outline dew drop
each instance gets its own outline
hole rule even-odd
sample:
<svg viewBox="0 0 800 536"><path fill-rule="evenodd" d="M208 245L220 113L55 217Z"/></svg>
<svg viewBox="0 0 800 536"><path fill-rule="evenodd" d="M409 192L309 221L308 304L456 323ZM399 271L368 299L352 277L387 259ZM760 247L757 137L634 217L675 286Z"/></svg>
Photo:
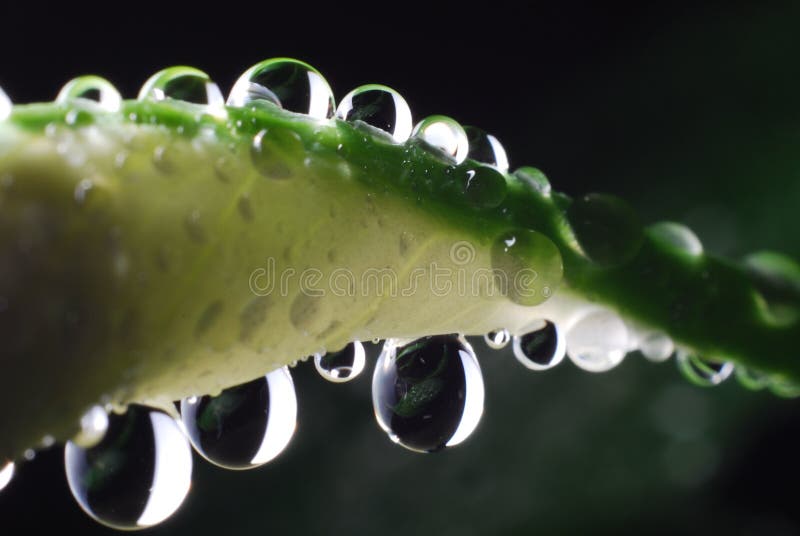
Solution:
<svg viewBox="0 0 800 536"><path fill-rule="evenodd" d="M667 335L661 332L651 332L644 335L639 344L639 349L646 359L652 362L657 363L665 361L674 353L674 345L672 339Z"/></svg>
<svg viewBox="0 0 800 536"><path fill-rule="evenodd" d="M493 167L485 166L477 166L477 167L467 170L465 174L464 191L466 199L473 207L486 209L498 207L505 199L507 194L507 184L504 176Z"/></svg>
<svg viewBox="0 0 800 536"><path fill-rule="evenodd" d="M109 417L106 411L100 405L95 405L88 410L80 419L80 430L72 440L75 445L84 448L91 448L98 444L103 438L108 430L109 422Z"/></svg>
<svg viewBox="0 0 800 536"><path fill-rule="evenodd" d="M332 382L341 383L349 381L355 378L363 371L365 364L365 349L361 342L356 340L350 343L344 348L336 352L318 353L314 354L314 363L317 370L322 377Z"/></svg>
<svg viewBox="0 0 800 536"><path fill-rule="evenodd" d="M505 329L500 329L498 330L492 331L484 335L484 341L491 349L499 350L508 345L511 340L511 336L509 331Z"/></svg>
<svg viewBox="0 0 800 536"><path fill-rule="evenodd" d="M287 58L276 58L263 61L251 67L238 79L230 93L227 102L229 106L242 107L266 103L270 103L292 112L304 114L317 119L326 119L331 117L335 108L333 92L324 77L315 69L304 62Z"/></svg>
<svg viewBox="0 0 800 536"><path fill-rule="evenodd" d="M565 344L564 339L555 323L548 321L543 321L537 326L523 335L513 337L513 351L517 360L530 370L541 371L555 367L563 360L565 353Z"/></svg>
<svg viewBox="0 0 800 536"><path fill-rule="evenodd" d="M762 251L748 256L744 259L744 266L754 285L757 301L766 320L772 324L783 327L797 323L800 318L800 308L796 305L800 299L800 265L793 259L780 253L768 251Z"/></svg>
<svg viewBox="0 0 800 536"><path fill-rule="evenodd" d="M513 173L516 177L530 188L544 195L550 195L551 191L551 186L545 174L540 170L536 168L528 166L520 167Z"/></svg>
<svg viewBox="0 0 800 536"><path fill-rule="evenodd" d="M740 365L735 366L735 375L740 384L746 388L752 390L760 390L766 387L770 384L770 380L767 375L757 370Z"/></svg>
<svg viewBox="0 0 800 536"><path fill-rule="evenodd" d="M0 90L0 121L5 120L10 115L12 108L12 103L10 99L1 87Z"/></svg>
<svg viewBox="0 0 800 536"><path fill-rule="evenodd" d="M467 157L481 163L490 165L495 167L504 173L508 171L509 167L509 161L505 149L496 137L476 127L470 126L465 126L464 130L467 136L469 149Z"/></svg>
<svg viewBox="0 0 800 536"><path fill-rule="evenodd" d="M172 515L184 501L191 484L192 462L191 449L177 422L163 411L131 404L123 415L109 415L108 429L103 439L94 447L85 449L70 441L65 446L65 469L70 490L81 507L89 516L109 527L126 530L142 529L158 524Z"/></svg>
<svg viewBox="0 0 800 536"><path fill-rule="evenodd" d="M196 209L189 213L184 221L184 227L189 238L195 243L202 244L206 242L208 238L203 222L200 210Z"/></svg>
<svg viewBox="0 0 800 536"><path fill-rule="evenodd" d="M10 482L14 475L15 469L15 464L12 462L7 462L0 472L0 491L2 491Z"/></svg>
<svg viewBox="0 0 800 536"><path fill-rule="evenodd" d="M628 347L629 337L626 325L618 315L609 310L595 310L586 314L575 323L566 333L566 352L573 363L581 369L591 372L604 372L610 370L620 364L625 356Z"/></svg>
<svg viewBox="0 0 800 536"><path fill-rule="evenodd" d="M678 368L688 380L696 385L707 387L718 385L730 377L734 370L734 366L732 362L723 362L708 360L682 350L677 351L677 360Z"/></svg>
<svg viewBox="0 0 800 536"><path fill-rule="evenodd" d="M371 84L358 87L350 92L343 98L336 111L337 118L356 124L366 124L387 133L398 143L403 143L410 137L413 125L411 111L406 101L397 91L383 85Z"/></svg>
<svg viewBox="0 0 800 536"><path fill-rule="evenodd" d="M224 99L219 88L206 73L195 68L184 66L177 66L164 69L151 76L142 87L138 96L138 100L151 100L158 101L173 100L187 102L205 107L210 114L217 115L225 115Z"/></svg>
<svg viewBox="0 0 800 536"><path fill-rule="evenodd" d="M57 104L70 104L74 103L87 104L108 112L116 112L120 110L122 102L122 98L119 92L110 82L103 78L98 76L89 75L75 78L63 86L56 99Z"/></svg>
<svg viewBox="0 0 800 536"><path fill-rule="evenodd" d="M605 194L589 194L574 201L567 210L567 217L582 249L591 260L603 266L611 266L625 263L637 254L643 242L643 231L638 216L630 206L619 198Z"/></svg>
<svg viewBox="0 0 800 536"><path fill-rule="evenodd" d="M559 249L543 234L529 229L518 229L508 231L497 238L492 247L491 256L496 293L506 296L515 303L531 306L541 304L550 297L560 283L563 272L563 265Z"/></svg>
<svg viewBox="0 0 800 536"><path fill-rule="evenodd" d="M254 137L251 149L251 159L257 170L264 176L271 179L289 179L292 175L292 171L289 165L289 161L303 161L304 146L298 134L288 129L277 127L263 129Z"/></svg>
<svg viewBox="0 0 800 536"><path fill-rule="evenodd" d="M692 230L685 225L673 222L660 222L650 226L648 230L651 235L659 242L664 243L674 248L685 252L693 256L700 256L703 252L703 246L699 239Z"/></svg>
<svg viewBox="0 0 800 536"><path fill-rule="evenodd" d="M270 461L283 451L288 444L296 428L297 403L294 385L288 367L282 367L256 380L224 390L218 395L186 398L181 403L181 415L188 436L197 452L213 464L230 469L248 469L262 465Z"/></svg>
<svg viewBox="0 0 800 536"><path fill-rule="evenodd" d="M429 147L456 163L460 164L466 159L469 152L469 144L466 132L462 126L452 118L442 115L434 115L421 120L413 129L412 136L424 142Z"/></svg>
<svg viewBox="0 0 800 536"><path fill-rule="evenodd" d="M484 397L483 379L477 359L472 348L463 336L443 335L422 338L405 345L399 345L394 341L386 341L375 368L372 386L373 405L378 423L392 440L406 448L418 452L433 452L459 444L469 436L477 426L483 411Z"/></svg>

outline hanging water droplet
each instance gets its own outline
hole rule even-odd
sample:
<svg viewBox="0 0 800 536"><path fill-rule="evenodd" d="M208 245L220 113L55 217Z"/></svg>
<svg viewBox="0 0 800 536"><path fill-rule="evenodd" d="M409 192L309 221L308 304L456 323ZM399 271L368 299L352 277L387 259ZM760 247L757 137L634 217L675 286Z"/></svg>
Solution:
<svg viewBox="0 0 800 536"><path fill-rule="evenodd" d="M626 325L616 313L608 310L594 310L581 317L569 330L566 334L566 352L573 363L581 369L591 372L604 372L610 370L620 364L625 356L629 341L629 335Z"/></svg>
<svg viewBox="0 0 800 536"><path fill-rule="evenodd" d="M72 440L73 443L82 448L90 448L98 444L104 437L109 425L109 418L107 413L100 405L95 405L88 410L80 419L80 430Z"/></svg>
<svg viewBox="0 0 800 536"><path fill-rule="evenodd" d="M475 430L483 411L484 395L483 378L474 351L463 336L443 335L422 338L405 345L399 345L392 341L387 341L376 364L372 386L373 406L378 423L391 439L404 447L417 452L432 452L461 443Z"/></svg>
<svg viewBox="0 0 800 536"><path fill-rule="evenodd" d="M147 100L162 101L170 99L203 106L212 115L225 116L225 101L219 88L206 73L192 67L182 66L177 66L164 69L156 73L147 80L139 92L138 100Z"/></svg>
<svg viewBox="0 0 800 536"><path fill-rule="evenodd" d="M637 214L629 205L620 199L606 194L589 194L574 201L567 210L567 217L582 249L591 260L601 265L612 266L625 263L637 254L643 242L643 230Z"/></svg>
<svg viewBox="0 0 800 536"><path fill-rule="evenodd" d="M734 370L734 366L732 362L723 362L708 360L682 350L678 350L676 359L679 369L690 382L700 386L707 387L718 385L730 377Z"/></svg>
<svg viewBox="0 0 800 536"><path fill-rule="evenodd" d="M349 381L358 376L362 371L365 365L365 349L361 342L356 340L347 345L343 349L336 352L318 353L314 354L314 363L317 370L322 377L332 382L340 383Z"/></svg>
<svg viewBox="0 0 800 536"><path fill-rule="evenodd" d="M302 162L304 150L303 142L297 133L289 129L278 127L262 130L254 137L251 149L251 160L258 171L264 176L271 179L289 179L292 175L292 170L288 163L295 161Z"/></svg>
<svg viewBox="0 0 800 536"><path fill-rule="evenodd" d="M467 157L481 163L490 165L495 167L504 173L508 171L509 167L509 161L505 149L496 137L487 133L479 128L471 126L464 126L464 130L467 136L469 148Z"/></svg>
<svg viewBox="0 0 800 536"><path fill-rule="evenodd" d="M396 91L383 85L369 84L354 89L343 98L336 111L337 118L356 124L366 124L387 133L398 143L403 143L410 137L412 130L412 120L411 111L405 99Z"/></svg>
<svg viewBox="0 0 800 536"><path fill-rule="evenodd" d="M532 189L537 191L543 195L550 195L551 191L551 186L545 174L540 170L536 168L528 166L524 166L517 169L514 174L517 178Z"/></svg>
<svg viewBox="0 0 800 536"><path fill-rule="evenodd" d="M768 375L752 368L739 365L735 366L735 375L740 384L746 388L752 390L760 390L770 385L770 379Z"/></svg>
<svg viewBox="0 0 800 536"><path fill-rule="evenodd" d="M497 350L504 348L511 340L511 336L509 331L505 329L492 331L484 335L484 342L491 348Z"/></svg>
<svg viewBox="0 0 800 536"><path fill-rule="evenodd" d="M800 385L782 375L777 375L770 378L769 389L775 395L784 398L795 398L800 397Z"/></svg>
<svg viewBox="0 0 800 536"><path fill-rule="evenodd" d="M5 120L10 115L12 108L12 102L8 96L0 86L0 121Z"/></svg>
<svg viewBox="0 0 800 536"><path fill-rule="evenodd" d="M79 103L91 105L108 112L116 112L120 110L122 102L122 97L115 87L108 81L102 77L90 75L78 77L65 84L60 91L56 99L56 103L63 104Z"/></svg>
<svg viewBox="0 0 800 536"><path fill-rule="evenodd" d="M514 337L513 348L514 354L518 361L530 370L541 371L555 367L563 360L565 353L565 343L556 324L549 321L542 321L542 323L523 335Z"/></svg>
<svg viewBox="0 0 800 536"><path fill-rule="evenodd" d="M7 462L4 467L0 471L0 491L2 491L10 482L13 477L15 469L15 464L12 462Z"/></svg>
<svg viewBox="0 0 800 536"><path fill-rule="evenodd" d="M698 256L703 253L703 246L699 239L692 230L685 225L673 222L659 222L648 227L648 233L659 242L664 243L672 247L685 252L693 256Z"/></svg>
<svg viewBox="0 0 800 536"><path fill-rule="evenodd" d="M512 302L527 306L537 305L547 300L557 288L562 278L563 266L559 249L543 234L529 229L515 229L498 236L492 247L491 256L495 286L493 293L509 297Z"/></svg>
<svg viewBox="0 0 800 536"><path fill-rule="evenodd" d="M324 77L315 69L304 62L287 58L276 58L263 61L253 66L243 73L233 87L227 101L228 106L242 107L264 103L271 103L289 111L308 115L318 119L326 119L332 116L335 106L333 92Z"/></svg>
<svg viewBox="0 0 800 536"><path fill-rule="evenodd" d="M652 362L657 363L665 361L674 353L674 345L672 339L667 335L661 332L649 332L643 336L639 344L639 349L646 359Z"/></svg>
<svg viewBox="0 0 800 536"><path fill-rule="evenodd" d="M744 266L755 287L755 299L765 319L773 325L783 327L792 325L800 320L800 309L797 305L800 295L800 265L793 259L783 254L769 251L761 251L747 256L744 260Z"/></svg>
<svg viewBox="0 0 800 536"><path fill-rule="evenodd" d="M187 398L181 402L181 414L188 436L198 453L215 465L230 469L248 469L265 464L281 453L288 444L296 428L297 403L294 385L288 367L283 367L253 381L224 390L218 395Z"/></svg>
<svg viewBox="0 0 800 536"><path fill-rule="evenodd" d="M65 446L65 469L70 490L82 509L94 519L107 526L123 530L142 529L158 524L172 515L184 501L191 484L192 462L191 449L177 422L163 411L132 404L123 415L113 414L109 416L108 430L100 443L87 450L70 441Z"/></svg>
<svg viewBox="0 0 800 536"><path fill-rule="evenodd" d="M473 206L477 208L494 208L498 206L505 200L507 193L507 186L505 178L499 171L492 167L486 166L477 166L471 169L465 171L464 191L467 201Z"/></svg>
<svg viewBox="0 0 800 536"><path fill-rule="evenodd" d="M440 153L457 164L461 163L466 159L469 152L469 145L466 133L461 125L452 118L442 115L434 115L421 120L413 129L412 136L423 141L431 148Z"/></svg>

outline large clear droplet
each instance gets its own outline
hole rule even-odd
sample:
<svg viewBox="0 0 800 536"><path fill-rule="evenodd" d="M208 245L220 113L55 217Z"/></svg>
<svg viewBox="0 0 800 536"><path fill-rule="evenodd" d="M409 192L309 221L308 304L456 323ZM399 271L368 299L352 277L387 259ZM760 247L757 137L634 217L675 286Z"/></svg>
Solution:
<svg viewBox="0 0 800 536"><path fill-rule="evenodd" d="M573 363L581 369L591 372L604 372L610 370L620 364L625 356L628 347L629 337L626 325L618 315L609 310L595 310L586 314L575 323L566 334L566 352Z"/></svg>
<svg viewBox="0 0 800 536"><path fill-rule="evenodd" d="M434 115L421 120L413 129L412 134L415 138L422 140L425 144L455 163L460 164L466 159L469 151L469 145L466 133L461 125L452 118L442 115Z"/></svg>
<svg viewBox="0 0 800 536"><path fill-rule="evenodd" d="M12 108L12 103L10 99L1 87L0 90L0 121L4 120L10 115Z"/></svg>
<svg viewBox="0 0 800 536"><path fill-rule="evenodd" d="M369 84L357 88L348 93L341 101L336 111L337 118L356 124L365 124L385 132L392 137L395 142L403 143L410 137L413 125L411 111L405 99L396 91L386 86L374 84Z"/></svg>
<svg viewBox="0 0 800 536"><path fill-rule="evenodd" d="M492 331L484 335L484 341L491 349L499 350L507 346L511 339L511 335L507 329L502 329L498 330Z"/></svg>
<svg viewBox="0 0 800 536"><path fill-rule="evenodd" d="M718 385L730 377L734 370L734 366L732 362L723 362L708 360L682 350L679 350L677 354L677 362L679 369L688 380L696 385L707 387Z"/></svg>
<svg viewBox="0 0 800 536"><path fill-rule="evenodd" d="M84 511L99 522L113 528L127 530L142 529L158 524L172 515L183 502L190 488L192 468L191 448L177 422L163 411L132 404L124 415L110 415L108 430L101 442L94 447L85 449L70 441L65 446L65 469L70 490Z"/></svg>
<svg viewBox="0 0 800 536"><path fill-rule="evenodd" d="M356 340L346 346L342 349L336 352L318 353L314 355L314 363L317 370L322 377L332 382L341 383L349 381L355 378L363 371L365 364L365 350L363 344Z"/></svg>
<svg viewBox="0 0 800 536"><path fill-rule="evenodd" d="M138 96L138 100L152 100L156 101L173 100L187 102L205 107L213 115L225 115L225 101L219 88L206 73L192 67L184 66L177 66L164 69L151 76L142 87Z"/></svg>
<svg viewBox="0 0 800 536"><path fill-rule="evenodd" d="M303 114L319 119L325 119L331 117L335 108L333 92L324 77L315 69L306 63L288 58L275 58L263 61L253 66L243 73L233 87L227 101L230 106L242 107L270 103L292 112Z"/></svg>
<svg viewBox="0 0 800 536"><path fill-rule="evenodd" d="M515 303L528 306L537 305L547 300L555 291L561 280L563 272L562 258L559 250L548 237L536 231L525 229L515 229L504 233L497 238L492 246L491 257L496 293L506 296Z"/></svg>
<svg viewBox="0 0 800 536"><path fill-rule="evenodd" d="M443 335L422 338L408 344L400 345L388 340L376 364L372 386L373 405L378 423L391 439L404 447L417 452L432 452L459 444L475 430L483 411L484 397L483 379L475 353L463 336Z"/></svg>
<svg viewBox="0 0 800 536"><path fill-rule="evenodd" d="M469 149L468 152L468 158L484 164L492 165L502 172L507 172L509 168L509 161L505 149L496 137L487 133L479 128L471 126L465 126L464 130L467 136Z"/></svg>
<svg viewBox="0 0 800 536"><path fill-rule="evenodd" d="M75 78L63 86L55 101L60 104L68 104L76 102L85 104L87 103L107 112L116 112L120 110L122 101L122 97L116 88L107 80L101 77L92 75L88 75Z"/></svg>
<svg viewBox="0 0 800 536"><path fill-rule="evenodd" d="M555 323L548 321L542 321L542 324L522 335L514 337L513 348L516 359L530 370L540 371L552 368L559 364L563 359L565 354L565 344L564 339Z"/></svg>
<svg viewBox="0 0 800 536"><path fill-rule="evenodd" d="M217 396L190 397L181 401L181 415L187 433L197 452L214 464L229 469L248 469L262 465L273 459L285 449L296 429L297 403L294 386L288 367L283 367L253 381L224 390Z"/></svg>
<svg viewBox="0 0 800 536"><path fill-rule="evenodd" d="M671 247L685 252L692 256L698 256L703 253L703 247L701 242L694 232L686 226L682 224L673 222L660 222L650 226L648 229L649 234L655 238L659 242L667 244Z"/></svg>
<svg viewBox="0 0 800 536"><path fill-rule="evenodd" d="M465 171L464 191L465 197L469 204L477 208L485 209L497 207L504 201L507 195L507 185L505 177L498 170L493 167L487 166L476 166Z"/></svg>
<svg viewBox="0 0 800 536"><path fill-rule="evenodd" d="M9 484L13 477L15 470L15 464L12 462L7 462L0 471L0 492Z"/></svg>
<svg viewBox="0 0 800 536"><path fill-rule="evenodd" d="M614 266L624 264L637 254L643 242L643 230L637 214L627 203L616 197L605 194L589 194L572 202L567 211L568 220L582 249L591 260L603 266Z"/></svg>
<svg viewBox="0 0 800 536"><path fill-rule="evenodd" d="M674 345L672 339L667 335L661 332L649 332L643 336L639 344L639 349L646 359L652 362L657 363L665 361L674 353Z"/></svg>

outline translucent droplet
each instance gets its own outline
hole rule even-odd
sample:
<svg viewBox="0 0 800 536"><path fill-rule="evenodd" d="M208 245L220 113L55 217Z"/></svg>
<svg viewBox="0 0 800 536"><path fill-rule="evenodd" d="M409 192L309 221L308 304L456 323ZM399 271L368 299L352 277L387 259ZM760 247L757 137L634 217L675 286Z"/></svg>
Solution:
<svg viewBox="0 0 800 536"><path fill-rule="evenodd" d="M777 375L771 378L769 386L770 391L777 396L784 398L795 398L800 397L800 385L793 381L781 375Z"/></svg>
<svg viewBox="0 0 800 536"><path fill-rule="evenodd" d="M83 448L90 448L98 444L104 437L109 425L109 418L107 413L100 405L95 405L88 410L80 419L80 430L76 436L72 439L73 443Z"/></svg>
<svg viewBox="0 0 800 536"><path fill-rule="evenodd" d="M452 118L442 115L434 115L421 120L413 129L412 136L423 141L430 147L444 155L458 165L466 159L469 152L469 145L466 133L461 125Z"/></svg>
<svg viewBox="0 0 800 536"><path fill-rule="evenodd" d="M620 364L625 356L629 341L629 335L626 325L616 313L606 310L595 310L586 314L573 325L566 334L566 352L573 363L581 369L591 372L604 372L610 370Z"/></svg>
<svg viewBox="0 0 800 536"><path fill-rule="evenodd" d="M138 100L148 100L163 101L168 99L187 102L205 107L209 113L220 116L225 114L224 99L219 88L206 73L192 67L182 66L177 66L164 69L151 76L142 87L138 96Z"/></svg>
<svg viewBox="0 0 800 536"><path fill-rule="evenodd" d="M365 364L365 349L361 342L356 340L347 345L345 348L336 352L318 353L314 354L314 363L317 370L322 377L332 382L340 383L349 381L356 377L363 371Z"/></svg>
<svg viewBox="0 0 800 536"><path fill-rule="evenodd" d="M757 302L766 321L774 325L783 327L792 325L800 320L800 307L796 306L800 298L800 265L793 259L783 254L769 251L762 251L747 256L744 260L744 265L753 283Z"/></svg>
<svg viewBox="0 0 800 536"><path fill-rule="evenodd" d="M412 130L412 120L411 111L406 101L397 91L385 86L373 84L358 87L347 94L340 103L336 111L336 117L355 124L363 123L387 133L398 143L403 143L410 137Z"/></svg>
<svg viewBox="0 0 800 536"><path fill-rule="evenodd" d="M113 414L109 416L108 430L100 443L87 450L70 441L65 446L65 465L68 484L73 495L83 510L94 519L112 528L128 530L145 528L158 524L169 517L180 507L190 489L192 468L191 449L178 423L163 411L131 404L124 415Z"/></svg>
<svg viewBox="0 0 800 536"><path fill-rule="evenodd" d="M497 169L487 166L477 166L466 171L464 187L465 196L468 202L473 206L477 208L494 208L498 206L505 200L507 193L507 184L505 178Z"/></svg>
<svg viewBox="0 0 800 536"><path fill-rule="evenodd" d="M707 387L718 385L730 377L734 370L734 366L732 362L723 362L708 360L682 350L678 350L676 359L679 369L690 382L700 386Z"/></svg>
<svg viewBox="0 0 800 536"><path fill-rule="evenodd" d="M504 173L508 171L509 167L509 161L505 149L496 137L476 127L470 126L465 126L464 130L467 136L469 149L467 157L481 163L491 165L497 168Z"/></svg>
<svg viewBox="0 0 800 536"><path fill-rule="evenodd" d="M516 359L530 370L540 371L552 368L559 364L563 359L565 354L565 344L564 339L555 323L548 321L543 321L543 325L539 326L523 335L514 337L513 348Z"/></svg>
<svg viewBox="0 0 800 536"><path fill-rule="evenodd" d="M0 491L4 489L10 482L13 477L15 470L15 464L12 462L7 462L4 467L0 471Z"/></svg>
<svg viewBox="0 0 800 536"><path fill-rule="evenodd" d="M120 110L122 101L122 97L116 88L110 82L103 78L98 76L89 75L76 78L64 85L56 98L56 102L60 104L81 103L87 103L107 112L116 112Z"/></svg>
<svg viewBox="0 0 800 536"><path fill-rule="evenodd" d="M639 349L646 359L652 362L659 363L667 360L674 353L674 345L672 339L667 335L661 332L651 332L644 335L639 344Z"/></svg>
<svg viewBox="0 0 800 536"><path fill-rule="evenodd" d="M514 174L518 179L527 185L532 189L544 195L549 195L551 192L551 186L545 174L537 168L526 166L517 169Z"/></svg>
<svg viewBox="0 0 800 536"><path fill-rule="evenodd" d="M288 444L296 428L297 404L294 386L288 367L283 367L253 381L224 390L219 395L187 398L181 402L181 415L188 435L197 452L214 464L229 469L248 469L267 463L281 453Z"/></svg>
<svg viewBox="0 0 800 536"><path fill-rule="evenodd" d="M422 338L405 345L398 345L393 341L387 341L375 367L372 386L373 405L378 423L393 441L411 450L419 452L432 452L459 444L475 430L483 411L484 397L483 379L475 353L463 336L443 335Z"/></svg>
<svg viewBox="0 0 800 536"><path fill-rule="evenodd" d="M770 385L770 379L768 375L757 370L740 365L735 366L735 375L740 384L746 388L752 390L760 390Z"/></svg>
<svg viewBox="0 0 800 536"><path fill-rule="evenodd" d="M324 119L331 117L335 108L333 92L324 77L315 69L304 62L287 58L276 58L263 61L249 68L236 82L227 100L227 105L241 107L263 103L271 103L289 111L308 115L315 118Z"/></svg>
<svg viewBox="0 0 800 536"><path fill-rule="evenodd" d="M251 159L257 170L264 176L271 179L288 179L293 175L289 163L295 161L302 161L304 150L303 142L297 133L289 129L278 127L262 130L254 137L251 149Z"/></svg>
<svg viewBox="0 0 800 536"><path fill-rule="evenodd" d="M12 103L10 99L1 87L0 90L0 121L5 120L10 115L12 108Z"/></svg>
<svg viewBox="0 0 800 536"><path fill-rule="evenodd" d="M504 348L511 340L511 336L509 331L505 329L492 331L484 335L484 342L491 348L497 350Z"/></svg>
<svg viewBox="0 0 800 536"><path fill-rule="evenodd" d="M660 222L649 226L648 233L658 241L685 252L693 256L697 256L703 253L703 246L699 239L692 230L683 224L672 222Z"/></svg>
<svg viewBox="0 0 800 536"><path fill-rule="evenodd" d="M562 279L563 265L559 249L543 234L529 229L517 229L501 234L492 245L491 256L495 286L494 292L506 296L512 301L522 305L537 305L547 300L556 289Z"/></svg>
<svg viewBox="0 0 800 536"><path fill-rule="evenodd" d="M572 202L567 211L567 216L577 239L582 249L591 260L601 265L610 266L624 264L638 253L643 241L643 231L638 216L630 206L619 198L605 194L590 194Z"/></svg>

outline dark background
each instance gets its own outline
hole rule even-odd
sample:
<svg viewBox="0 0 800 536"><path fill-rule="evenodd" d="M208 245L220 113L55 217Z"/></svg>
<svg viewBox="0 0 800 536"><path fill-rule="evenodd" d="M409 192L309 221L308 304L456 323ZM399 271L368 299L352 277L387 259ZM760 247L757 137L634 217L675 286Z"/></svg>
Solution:
<svg viewBox="0 0 800 536"><path fill-rule="evenodd" d="M226 92L244 69L269 56L291 56L310 62L326 76L338 97L357 85L372 82L389 84L405 95L417 119L440 112L495 133L507 148L512 164L542 167L556 189L575 195L591 191L611 192L630 200L647 223L668 218L690 224L710 251L733 257L770 247L800 258L800 234L795 215L800 204L800 5L794 2L640 5L564 2L509 9L492 2L475 9L456 3L439 7L382 2L366 7L227 3L208 8L197 3L179 10L156 4L3 7L0 37L0 84L16 103L52 100L62 84L81 73L106 76L130 99L149 75L167 65L189 64L207 71ZM800 477L800 403L742 389L734 380L710 391L688 385L671 363L652 366L635 353L613 372L593 376L566 363L554 371L536 374L519 367L508 352L492 353L476 340L486 381L486 413L474 437L456 449L433 455L415 455L391 444L373 422L368 372L349 385L327 385L307 363L295 370L300 410L298 432L286 452L267 467L245 473L225 472L196 460L193 489L184 507L153 534L264 534L268 533L455 534L605 532L800 534L797 482ZM107 533L80 511L66 489L59 447L19 466L15 480L0 495L0 534L75 529L81 534Z"/></svg>

